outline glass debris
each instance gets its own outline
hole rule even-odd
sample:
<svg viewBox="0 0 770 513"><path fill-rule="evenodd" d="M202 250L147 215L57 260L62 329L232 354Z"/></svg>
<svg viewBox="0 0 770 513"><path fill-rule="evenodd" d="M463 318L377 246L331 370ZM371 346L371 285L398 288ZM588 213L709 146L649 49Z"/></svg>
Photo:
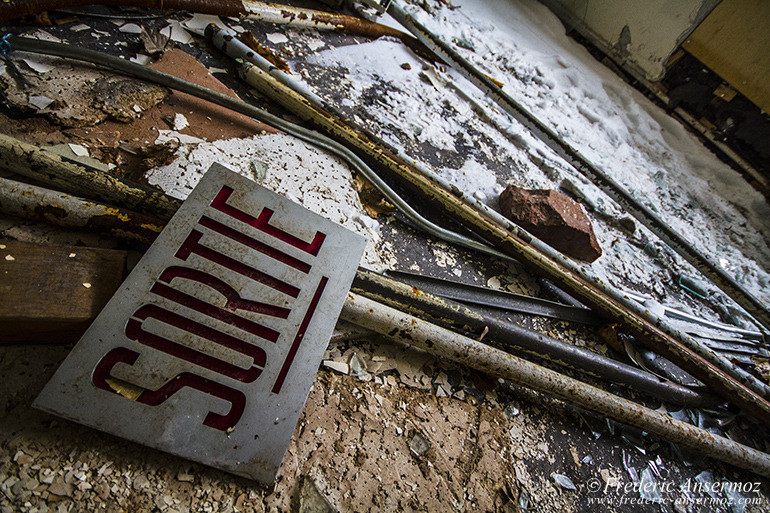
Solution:
<svg viewBox="0 0 770 513"><path fill-rule="evenodd" d="M572 490L577 490L577 488L570 478L562 474L552 473L551 476L558 485L562 488Z"/></svg>

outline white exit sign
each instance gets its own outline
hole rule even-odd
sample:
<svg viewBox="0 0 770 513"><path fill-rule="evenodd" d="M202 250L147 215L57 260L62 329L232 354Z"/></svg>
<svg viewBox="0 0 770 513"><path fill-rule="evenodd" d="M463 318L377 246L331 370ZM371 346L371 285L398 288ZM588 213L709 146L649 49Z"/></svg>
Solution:
<svg viewBox="0 0 770 513"><path fill-rule="evenodd" d="M275 477L344 302L365 246L364 238L292 202L215 163L75 347L36 400L35 407L116 435L246 477L270 483Z"/></svg>

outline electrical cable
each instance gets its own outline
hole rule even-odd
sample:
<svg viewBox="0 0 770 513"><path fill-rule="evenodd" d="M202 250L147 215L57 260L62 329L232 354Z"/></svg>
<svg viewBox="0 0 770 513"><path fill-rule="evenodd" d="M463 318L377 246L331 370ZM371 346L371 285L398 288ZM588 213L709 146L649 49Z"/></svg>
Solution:
<svg viewBox="0 0 770 513"><path fill-rule="evenodd" d="M339 157L364 176L393 204L411 221L420 229L442 240L509 261L516 262L513 258L485 244L439 226L423 217L392 189L354 153L339 143L318 133L280 118L264 110L237 99L151 68L100 52L65 44L7 35L2 40L9 46L9 50L37 53L84 61L198 97L240 113L274 127Z"/></svg>

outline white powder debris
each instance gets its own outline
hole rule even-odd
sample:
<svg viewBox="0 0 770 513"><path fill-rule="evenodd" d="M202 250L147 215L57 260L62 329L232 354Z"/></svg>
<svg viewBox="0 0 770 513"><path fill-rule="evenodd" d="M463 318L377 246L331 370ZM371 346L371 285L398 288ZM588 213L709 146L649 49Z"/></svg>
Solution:
<svg viewBox="0 0 770 513"><path fill-rule="evenodd" d="M41 29L36 30L28 33L22 34L26 37L43 41L47 41L57 43L61 43L62 41L61 39L53 35L48 32Z"/></svg>
<svg viewBox="0 0 770 513"><path fill-rule="evenodd" d="M50 71L56 67L52 60L45 57L37 56L20 59L34 71L38 73L46 73Z"/></svg>
<svg viewBox="0 0 770 513"><path fill-rule="evenodd" d="M193 39L191 34L176 20L172 20L169 25L160 30L160 33L174 41L183 44L187 44L191 43Z"/></svg>
<svg viewBox="0 0 770 513"><path fill-rule="evenodd" d="M129 24L122 25L118 30L123 33L134 34L140 34L142 33L142 29L139 25L132 23L127 23Z"/></svg>
<svg viewBox="0 0 770 513"><path fill-rule="evenodd" d="M135 56L129 59L130 61L138 64L145 65L151 62L151 58L147 55L141 53L137 53Z"/></svg>
<svg viewBox="0 0 770 513"><path fill-rule="evenodd" d="M330 360L324 360L323 363L324 366L342 374L349 374L349 366L347 363Z"/></svg>
<svg viewBox="0 0 770 513"><path fill-rule="evenodd" d="M68 146L70 149L76 156L81 157L87 157L89 156L89 152L87 148L81 145L69 143Z"/></svg>
<svg viewBox="0 0 770 513"><path fill-rule="evenodd" d="M281 33L271 33L266 35L267 38L271 43L276 44L280 44L287 43L289 40L287 36Z"/></svg>
<svg viewBox="0 0 770 513"><path fill-rule="evenodd" d="M379 223L366 215L354 187L350 169L338 159L310 145L284 134L272 134L243 139L222 140L211 142L201 142L194 147L180 148L179 158L170 165L150 170L147 175L149 183L156 185L172 196L183 199L188 195L212 163L217 162L251 179L264 177L260 184L302 205L314 212L366 237L368 241L362 262L364 266L375 269L382 269L382 263L375 247L379 239ZM266 169L261 164L258 174L254 172L254 160L266 164ZM165 137L172 135L166 132Z"/></svg>
<svg viewBox="0 0 770 513"><path fill-rule="evenodd" d="M190 126L189 122L184 115L180 113L176 113L173 122L173 128L176 132L184 129Z"/></svg>
<svg viewBox="0 0 770 513"><path fill-rule="evenodd" d="M185 144L198 144L204 142L203 139L188 135L172 130L165 130L162 129L158 130L159 134L155 141L155 144L160 145L169 142L175 142Z"/></svg>
<svg viewBox="0 0 770 513"><path fill-rule="evenodd" d="M33 95L29 97L29 104L39 110L43 110L47 108L54 100L46 96L42 95Z"/></svg>

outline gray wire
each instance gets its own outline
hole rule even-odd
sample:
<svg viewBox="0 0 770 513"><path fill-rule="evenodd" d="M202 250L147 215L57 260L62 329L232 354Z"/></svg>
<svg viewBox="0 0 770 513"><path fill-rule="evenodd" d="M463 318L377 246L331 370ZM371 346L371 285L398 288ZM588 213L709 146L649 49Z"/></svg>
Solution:
<svg viewBox="0 0 770 513"><path fill-rule="evenodd" d="M410 220L420 229L440 239L508 261L517 262L515 259L485 244L439 226L424 218L393 190L370 168L356 155L343 145L318 133L285 120L242 101L151 68L100 52L61 43L57 43L16 36L8 36L5 41L10 45L10 50L37 53L84 61L195 96L248 116L265 123L337 156L363 175L392 203Z"/></svg>

